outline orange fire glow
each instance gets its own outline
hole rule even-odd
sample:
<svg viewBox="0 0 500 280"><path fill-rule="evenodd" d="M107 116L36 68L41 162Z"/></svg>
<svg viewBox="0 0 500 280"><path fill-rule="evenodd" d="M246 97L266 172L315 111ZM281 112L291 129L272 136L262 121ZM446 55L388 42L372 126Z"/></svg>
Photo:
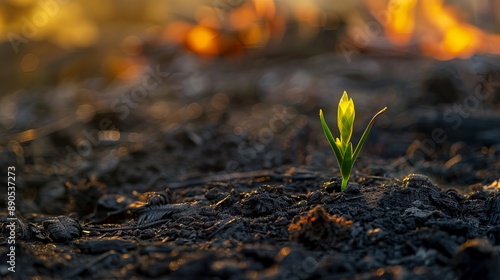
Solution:
<svg viewBox="0 0 500 280"><path fill-rule="evenodd" d="M250 27L253 23L257 21L258 17L253 6L249 5L243 5L233 10L229 15L231 25L234 29L239 30L245 29Z"/></svg>
<svg viewBox="0 0 500 280"><path fill-rule="evenodd" d="M392 20L387 26L386 33L389 39L393 44L398 45L406 45L410 41L412 32L413 32L415 25L415 15L414 8L417 1L415 0L402 1L396 0L391 0L389 3L389 7L393 7L393 5L398 5L398 9L391 9L389 13Z"/></svg>
<svg viewBox="0 0 500 280"><path fill-rule="evenodd" d="M175 43L179 44L183 42L185 38L188 33L193 27L193 25L189 23L178 21L174 21L167 26L163 34L164 39L169 43Z"/></svg>
<svg viewBox="0 0 500 280"><path fill-rule="evenodd" d="M207 55L215 55L219 53L219 50L216 38L218 34L216 32L209 28L201 26L196 26L189 31L186 37L186 44L194 51L200 54Z"/></svg>
<svg viewBox="0 0 500 280"><path fill-rule="evenodd" d="M386 5L381 8L380 1L366 0L367 6L373 10L375 15L385 15L386 17L378 20L384 28L386 36L391 43L396 46L404 46L414 43L418 45L423 53L432 57L442 60L447 60L455 58L466 58L476 53L481 53L500 54L500 35L493 34L489 34L462 19L456 9L449 5L446 5L443 0L425 0L421 1L413 0L392 0L386 1Z"/></svg>
<svg viewBox="0 0 500 280"><path fill-rule="evenodd" d="M253 0L253 1L255 8L256 14L260 17L264 18L271 19L275 16L276 12L276 8L275 3L274 1L266 0Z"/></svg>
<svg viewBox="0 0 500 280"><path fill-rule="evenodd" d="M314 4L309 1L296 1L294 6L295 10L295 15L299 22L302 22L307 23L311 25L316 25L318 21L318 16L319 14L318 9Z"/></svg>
<svg viewBox="0 0 500 280"><path fill-rule="evenodd" d="M274 42L279 41L284 31L286 18L281 11L279 13L274 0L253 0L251 1L245 1L240 5L228 8L230 6L200 6L195 10L193 15L196 23L191 23L180 21L174 21L168 24L164 31L163 38L167 43L183 44L192 51L200 55L211 56L231 54L240 54L244 47L250 47L263 46L269 42Z"/></svg>

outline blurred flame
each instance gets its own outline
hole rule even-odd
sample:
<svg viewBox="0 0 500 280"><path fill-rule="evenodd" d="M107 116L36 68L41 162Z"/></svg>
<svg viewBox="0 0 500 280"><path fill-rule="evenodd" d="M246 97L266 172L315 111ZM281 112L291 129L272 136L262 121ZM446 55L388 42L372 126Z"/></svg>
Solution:
<svg viewBox="0 0 500 280"><path fill-rule="evenodd" d="M261 42L266 41L267 33L266 35L266 30L262 30L262 28L257 24L253 24L248 30L246 33L242 34L243 41L245 45L254 46L259 45Z"/></svg>
<svg viewBox="0 0 500 280"><path fill-rule="evenodd" d="M232 27L238 30L249 28L253 23L257 21L258 17L253 6L249 4L247 5L243 5L237 8L231 12L229 16Z"/></svg>
<svg viewBox="0 0 500 280"><path fill-rule="evenodd" d="M319 13L318 9L314 4L309 1L302 1L304 0L295 2L294 10L296 18L297 18L299 22L308 24L309 25L313 26L317 25L318 21L318 17Z"/></svg>
<svg viewBox="0 0 500 280"><path fill-rule="evenodd" d="M316 4L308 0L302 0L293 2L292 7L294 16L298 23L298 29L299 35L303 38L311 38L317 35L318 29L320 25L320 18L321 14L319 9Z"/></svg>
<svg viewBox="0 0 500 280"><path fill-rule="evenodd" d="M262 46L269 42L274 42L279 41L283 33L286 20L285 16L277 11L275 0L253 0L251 1L245 1L241 4L226 10L217 10L217 7L209 6L200 6L194 12L194 18L197 23L189 23L181 21L173 21L166 26L163 37L168 43L183 44L192 51L198 54L208 56L238 54L243 52L244 47L251 47Z"/></svg>
<svg viewBox="0 0 500 280"><path fill-rule="evenodd" d="M210 28L204 27L199 25L195 27L188 32L186 36L186 43L190 49L197 53L207 55L215 55L219 53L219 49L216 41L217 33Z"/></svg>
<svg viewBox="0 0 500 280"><path fill-rule="evenodd" d="M253 0L253 1L255 8L256 14L260 17L271 19L275 16L276 10L275 3L274 1L266 0Z"/></svg>
<svg viewBox="0 0 500 280"><path fill-rule="evenodd" d="M474 29L460 26L457 26L450 29L445 35L443 42L443 46L445 51L451 54L458 55L462 53L466 54L468 56L472 54L472 50L476 47L476 42L475 31Z"/></svg>
<svg viewBox="0 0 500 280"><path fill-rule="evenodd" d="M163 38L169 43L178 43L178 44L182 43L186 35L193 26L194 25L184 22L178 21L174 21L167 26L163 34Z"/></svg>
<svg viewBox="0 0 500 280"><path fill-rule="evenodd" d="M389 7L397 6L397 9L392 9L389 14L392 20L387 26L386 33L389 39L393 44L398 45L406 45L410 41L412 33L414 29L415 23L415 13L414 8L417 1L415 0L391 0L389 3Z"/></svg>
<svg viewBox="0 0 500 280"><path fill-rule="evenodd" d="M427 0L423 1L411 0L389 0L386 6L381 9L380 1L366 0L367 5L372 9L376 11L374 14L385 14L387 17L382 20L378 18L379 22L384 26L386 36L391 43L397 46L405 46L413 42L417 43L423 53L432 57L442 60L447 60L455 58L466 58L476 53L481 53L500 54L500 35L489 34L461 19L456 11L450 6L445 4L443 0Z"/></svg>
<svg viewBox="0 0 500 280"><path fill-rule="evenodd" d="M220 22L218 18L218 16L215 10L215 9L207 7L208 6L202 6L195 10L195 18L198 22L201 25L207 27L216 29L220 28Z"/></svg>

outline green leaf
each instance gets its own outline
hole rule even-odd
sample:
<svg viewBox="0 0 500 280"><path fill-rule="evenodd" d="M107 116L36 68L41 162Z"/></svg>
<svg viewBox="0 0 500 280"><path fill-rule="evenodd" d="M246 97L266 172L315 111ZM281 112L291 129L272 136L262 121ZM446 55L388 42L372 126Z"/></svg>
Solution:
<svg viewBox="0 0 500 280"><path fill-rule="evenodd" d="M349 179L349 177L346 178L342 177L341 191L344 191L346 189Z"/></svg>
<svg viewBox="0 0 500 280"><path fill-rule="evenodd" d="M352 156L353 162L352 161L353 165L355 161L356 160L360 150L364 144L369 134L374 123L375 118L386 111L387 109L387 107L385 107L376 114L373 117L366 128L362 136L355 149L353 157Z"/></svg>
<svg viewBox="0 0 500 280"><path fill-rule="evenodd" d="M385 112L387 110L387 106L381 110L372 118L364 132L356 148L353 153L353 147L350 141L352 133L355 114L354 104L351 98L348 97L347 92L344 93L339 103L337 115L337 120L340 133L340 137L335 139L332 134L324 118L321 108L319 114L323 131L336 157L340 170L342 178L342 183L341 190L343 191L347 186L354 163L362 147L368 136L375 119L379 115Z"/></svg>
<svg viewBox="0 0 500 280"><path fill-rule="evenodd" d="M335 142L334 138L324 118L322 110L320 108L320 112L319 114L322 127L323 131L333 150L339 165L340 167L343 160L343 155Z"/></svg>
<svg viewBox="0 0 500 280"><path fill-rule="evenodd" d="M353 166L352 153L352 144L350 141L346 148L344 155L343 161L341 166L341 170L342 182L341 191L343 191L346 187L350 177L351 171Z"/></svg>
<svg viewBox="0 0 500 280"><path fill-rule="evenodd" d="M345 145L350 141L353 129L353 125L355 116L355 111L353 99L348 97L348 95L345 90L339 102L337 116L337 120L340 136L341 142Z"/></svg>

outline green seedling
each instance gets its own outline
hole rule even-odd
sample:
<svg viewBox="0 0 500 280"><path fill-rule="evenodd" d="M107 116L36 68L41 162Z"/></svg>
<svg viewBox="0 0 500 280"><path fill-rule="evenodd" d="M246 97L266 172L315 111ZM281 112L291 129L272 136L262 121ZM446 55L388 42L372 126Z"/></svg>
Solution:
<svg viewBox="0 0 500 280"><path fill-rule="evenodd" d="M367 138L376 117L386 111L388 107L385 107L376 114L373 117L366 128L354 151L353 152L352 143L350 142L353 129L353 125L355 117L355 110L352 98L349 98L347 93L345 90L338 105L338 114L337 121L340 134L340 138L334 138L324 118L322 110L320 108L319 115L323 131L330 144L338 162L341 174L342 180L341 190L343 191L346 187L355 161L359 153L359 152Z"/></svg>

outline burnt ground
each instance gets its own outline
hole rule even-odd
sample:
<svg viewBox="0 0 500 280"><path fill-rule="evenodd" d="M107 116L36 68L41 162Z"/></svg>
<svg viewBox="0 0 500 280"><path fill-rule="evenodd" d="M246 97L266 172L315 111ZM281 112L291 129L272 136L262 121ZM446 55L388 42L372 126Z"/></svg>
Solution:
<svg viewBox="0 0 500 280"><path fill-rule="evenodd" d="M109 102L123 95L110 91L94 99L67 88L76 95L68 110L84 101L96 109L88 118L66 118L54 128L53 121L62 119L60 112L53 112L52 103L69 102L56 96L24 109L16 130L2 134L1 171L12 165L17 167L16 205L18 212L16 274L7 273L8 212L1 213L0 275L5 279L40 277L44 279L118 279L141 278L196 279L495 279L499 275L500 217L500 158L499 73L488 58L448 63L422 62L418 72L390 71L396 65L416 68L414 60L365 57L343 69L334 67L337 57L312 57L294 64L295 71L286 63L233 66L197 66L197 81L209 88L186 96L171 94L192 89L182 88L191 75L172 75L165 85L128 112L110 109ZM334 157L321 132L317 113L320 106L331 116L328 120L334 132L335 108L341 89L350 89L358 110L355 143L371 114L386 105L390 110L379 118L355 165L350 184L344 192L339 192L340 180ZM30 126L41 127L38 138L25 140L23 132ZM27 91L13 97L17 104L26 104L35 94ZM103 128L103 121L111 123L114 130ZM155 106L169 113L155 115ZM222 76L227 78L226 85L210 81L220 81ZM168 109L156 101L170 101ZM112 134L113 130L121 132L118 141ZM175 60L168 69L174 73Z"/></svg>

